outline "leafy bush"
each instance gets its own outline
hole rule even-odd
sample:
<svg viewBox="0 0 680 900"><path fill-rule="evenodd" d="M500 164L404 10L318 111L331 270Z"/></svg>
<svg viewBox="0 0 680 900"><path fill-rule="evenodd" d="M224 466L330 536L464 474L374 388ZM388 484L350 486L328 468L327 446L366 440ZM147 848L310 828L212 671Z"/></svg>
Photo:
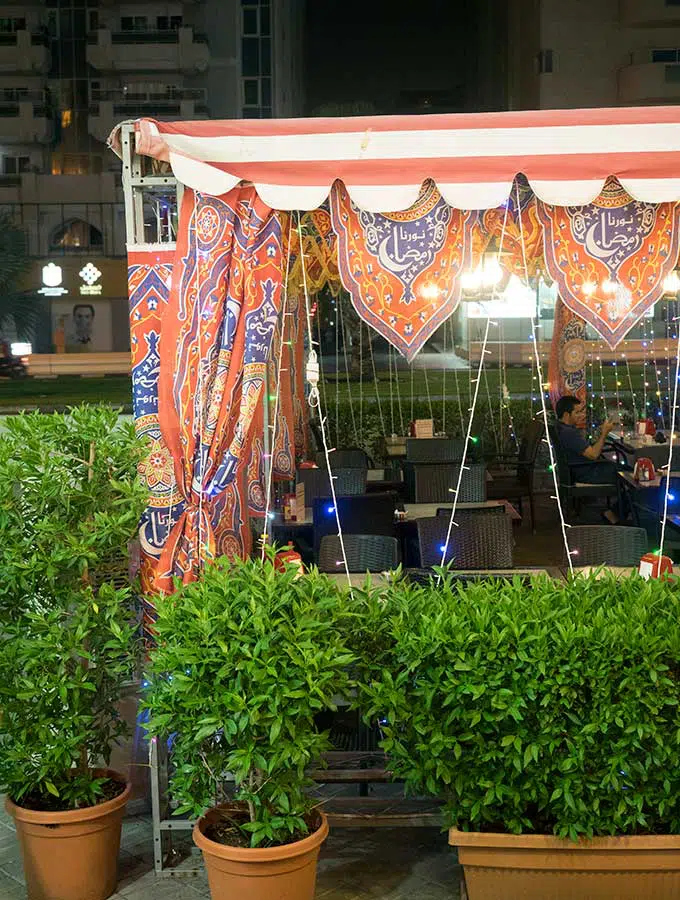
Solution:
<svg viewBox="0 0 680 900"><path fill-rule="evenodd" d="M9 418L0 445L0 729L0 790L21 802L37 808L72 808L94 804L105 788L101 779L93 779L88 767L109 759L112 744L126 730L115 709L122 683L134 675L136 644L130 587L115 588L108 578L127 574L127 541L132 537L142 511L144 493L135 476L139 450L132 428L119 424L116 411L84 406L65 415L32 415Z"/></svg>
<svg viewBox="0 0 680 900"><path fill-rule="evenodd" d="M176 812L198 815L223 797L225 773L232 773L236 783L235 800L247 806L248 816L242 827L252 846L282 844L307 832L312 801L306 793L308 765L329 747L327 735L318 731L314 717L323 710L334 709L333 696L348 690L347 666L353 661L342 640L344 605L338 590L328 578L313 572L300 579L294 566L277 572L269 555L265 562L220 560L206 569L201 580L158 600L157 645L151 652L147 706L150 711L149 732L162 738L174 732L171 795L180 803Z"/></svg>
<svg viewBox="0 0 680 900"><path fill-rule="evenodd" d="M397 585L384 606L371 597L363 598L363 626L354 628L352 640L364 649L361 701L367 718L385 717L384 743L394 775L404 779L409 790L443 797L448 823L464 830L554 833L563 836L680 832L680 721L678 713L680 666L680 631L677 588L661 581L644 581L637 575L627 579L578 577L566 584L538 579L529 590L520 582L481 582L462 586L445 578L439 586ZM372 655L365 651L373 634Z"/></svg>
<svg viewBox="0 0 680 900"><path fill-rule="evenodd" d="M385 432L390 433L391 425L384 398L383 403L384 430L377 404L369 398L365 401L360 428L358 399L354 403L354 413L358 434L355 434L349 402L343 399L337 406L334 399L329 393L327 405L322 403L322 412L328 416L328 427L333 445L340 447L358 446L362 448L379 464L386 460ZM491 458L499 453L514 453L517 448L509 429L502 439L498 434L499 416L498 405L480 400L477 405L472 434L475 438L476 450L486 458ZM525 401L508 401L518 441L530 420L531 412L529 402ZM453 437L464 437L457 400L449 399L446 403L446 431ZM432 408L436 432L441 430L443 422L443 401L433 399ZM430 406L427 401L415 400L414 405L414 415L416 419L430 417ZM467 427L467 398L462 399L465 429ZM404 412L410 416L410 403L404 403ZM504 422L508 423L508 413L504 412Z"/></svg>

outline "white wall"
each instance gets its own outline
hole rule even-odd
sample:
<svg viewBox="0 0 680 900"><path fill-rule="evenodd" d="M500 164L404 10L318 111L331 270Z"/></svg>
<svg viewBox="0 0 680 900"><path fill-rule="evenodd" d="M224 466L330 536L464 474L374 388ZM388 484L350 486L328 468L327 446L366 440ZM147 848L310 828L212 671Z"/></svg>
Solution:
<svg viewBox="0 0 680 900"><path fill-rule="evenodd" d="M651 63L651 48L680 47L680 26L673 24L657 27L630 27L623 25L618 0L543 0L541 10L541 50L553 50L553 72L540 75L540 104L542 108L571 108L617 106L621 101L618 88L619 70L630 65L641 54ZM680 85L676 99L680 100Z"/></svg>

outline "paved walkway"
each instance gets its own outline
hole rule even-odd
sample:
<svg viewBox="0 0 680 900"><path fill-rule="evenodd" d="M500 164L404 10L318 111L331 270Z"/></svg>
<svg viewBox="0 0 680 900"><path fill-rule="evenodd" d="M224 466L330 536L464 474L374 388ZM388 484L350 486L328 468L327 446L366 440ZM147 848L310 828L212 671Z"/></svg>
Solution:
<svg viewBox="0 0 680 900"><path fill-rule="evenodd" d="M321 851L316 898L322 900L453 900L459 897L460 872L454 851L447 846L446 836L437 829L414 828L410 829L343 829L333 831ZM192 855L182 864L197 868L196 874L157 878L153 871L151 828L149 817L130 817L124 823L120 862L120 880L115 900L196 900L210 896L200 856L188 843L182 848ZM0 900L26 900L20 857L12 825L3 809L0 815Z"/></svg>

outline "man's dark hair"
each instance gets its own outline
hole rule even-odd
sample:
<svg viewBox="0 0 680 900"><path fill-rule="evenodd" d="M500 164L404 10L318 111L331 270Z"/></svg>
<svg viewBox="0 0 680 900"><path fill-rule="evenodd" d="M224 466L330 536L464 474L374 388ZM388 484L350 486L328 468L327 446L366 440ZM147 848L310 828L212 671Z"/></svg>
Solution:
<svg viewBox="0 0 680 900"><path fill-rule="evenodd" d="M556 416L558 420L561 420L564 415L572 412L576 407L580 405L580 400L573 396L562 396L557 402L555 409Z"/></svg>
<svg viewBox="0 0 680 900"><path fill-rule="evenodd" d="M77 310L81 308L84 309L89 309L93 318L94 318L95 314L95 310L92 304L83 303L79 303L74 305L72 313L74 317Z"/></svg>

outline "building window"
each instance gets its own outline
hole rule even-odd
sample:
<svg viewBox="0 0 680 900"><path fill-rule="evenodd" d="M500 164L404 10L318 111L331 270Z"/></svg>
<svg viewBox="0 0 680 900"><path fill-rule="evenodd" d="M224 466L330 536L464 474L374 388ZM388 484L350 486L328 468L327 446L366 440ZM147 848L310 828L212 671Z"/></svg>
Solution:
<svg viewBox="0 0 680 900"><path fill-rule="evenodd" d="M148 29L148 20L146 16L125 16L120 19L121 27L121 31L144 31Z"/></svg>
<svg viewBox="0 0 680 900"><path fill-rule="evenodd" d="M662 49L654 49L651 51L653 63L674 63L680 61L680 49L664 48Z"/></svg>
<svg viewBox="0 0 680 900"><path fill-rule="evenodd" d="M676 65L665 65L665 82L671 84L680 84L680 65L674 64Z"/></svg>
<svg viewBox="0 0 680 900"><path fill-rule="evenodd" d="M272 90L271 85L272 61L270 0L242 0L242 30L241 61L243 112L244 118L267 118L272 116Z"/></svg>
<svg viewBox="0 0 680 900"><path fill-rule="evenodd" d="M27 172L30 170L30 157L26 156L15 157L9 156L3 158L2 169L3 175L15 175Z"/></svg>
<svg viewBox="0 0 680 900"><path fill-rule="evenodd" d="M13 33L22 30L26 30L26 18L10 18L4 17L0 19L0 33Z"/></svg>
<svg viewBox="0 0 680 900"><path fill-rule="evenodd" d="M81 219L73 219L64 223L53 232L50 243L50 249L76 253L91 250L101 250L103 246L103 236L100 230Z"/></svg>
<svg viewBox="0 0 680 900"><path fill-rule="evenodd" d="M176 30L182 27L183 19L181 15L177 15L173 16L158 16L156 20L156 26L159 31L166 30Z"/></svg>
<svg viewBox="0 0 680 900"><path fill-rule="evenodd" d="M548 74L553 73L553 68L554 62L552 49L546 49L539 52L537 56L537 69L539 74Z"/></svg>

